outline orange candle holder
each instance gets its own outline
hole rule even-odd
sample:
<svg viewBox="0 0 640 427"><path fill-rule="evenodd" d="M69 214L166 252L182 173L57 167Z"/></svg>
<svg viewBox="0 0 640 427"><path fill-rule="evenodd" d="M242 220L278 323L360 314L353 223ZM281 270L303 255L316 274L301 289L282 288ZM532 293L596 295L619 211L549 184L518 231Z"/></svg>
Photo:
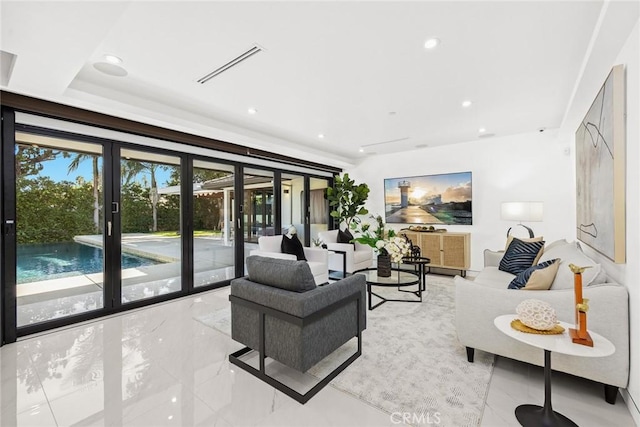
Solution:
<svg viewBox="0 0 640 427"><path fill-rule="evenodd" d="M583 298L582 291L582 274L587 267L579 267L573 264L569 264L569 267L574 274L575 313L575 328L569 328L569 334L573 343L593 347L593 341L587 329L587 313L589 308L588 303L588 299Z"/></svg>

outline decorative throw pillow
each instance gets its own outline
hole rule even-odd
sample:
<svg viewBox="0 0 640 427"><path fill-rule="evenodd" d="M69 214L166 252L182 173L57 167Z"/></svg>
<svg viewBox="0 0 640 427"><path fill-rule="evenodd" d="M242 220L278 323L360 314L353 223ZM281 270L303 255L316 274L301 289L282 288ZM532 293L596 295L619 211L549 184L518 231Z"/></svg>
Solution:
<svg viewBox="0 0 640 427"><path fill-rule="evenodd" d="M572 289L574 286L574 275L569 268L569 264L574 264L581 267L590 266L591 268L586 269L582 274L582 282L584 286L598 283L598 279L607 278L601 274L601 266L584 254L579 248L576 241L568 244L556 246L546 251L541 258L541 262L550 259L559 258L562 260L557 274L552 284L551 289L555 290L564 289Z"/></svg>
<svg viewBox="0 0 640 427"><path fill-rule="evenodd" d="M499 270L507 272L516 275L530 267L536 263L542 252L545 241L533 242L525 242L515 237L507 249L499 265Z"/></svg>
<svg viewBox="0 0 640 427"><path fill-rule="evenodd" d="M520 240L526 242L537 242L542 241L544 240L543 236L537 236L539 237L527 238L517 238ZM516 237L509 235L507 238L506 244L505 246L505 250L508 249L508 248L510 244Z"/></svg>
<svg viewBox="0 0 640 427"><path fill-rule="evenodd" d="M258 283L291 291L299 292L303 292L315 289L316 285L313 275L307 262L266 257L257 256L253 255L246 258L246 266L249 280Z"/></svg>
<svg viewBox="0 0 640 427"><path fill-rule="evenodd" d="M545 252L552 249L553 248L562 246L570 244L566 239L561 239L550 243L545 246Z"/></svg>
<svg viewBox="0 0 640 427"><path fill-rule="evenodd" d="M290 237L283 235L282 238L281 249L282 253L290 254L295 255L298 260L306 261L303 247L297 236L295 234Z"/></svg>
<svg viewBox="0 0 640 427"><path fill-rule="evenodd" d="M517 275L511 282L508 287L508 289L541 290L548 290L551 286L558 270L560 263L560 259L553 259L528 268Z"/></svg>
<svg viewBox="0 0 640 427"><path fill-rule="evenodd" d="M337 239L337 243L351 243L351 240L355 239L354 238L354 237L348 229L343 230L345 231L339 230L338 232Z"/></svg>

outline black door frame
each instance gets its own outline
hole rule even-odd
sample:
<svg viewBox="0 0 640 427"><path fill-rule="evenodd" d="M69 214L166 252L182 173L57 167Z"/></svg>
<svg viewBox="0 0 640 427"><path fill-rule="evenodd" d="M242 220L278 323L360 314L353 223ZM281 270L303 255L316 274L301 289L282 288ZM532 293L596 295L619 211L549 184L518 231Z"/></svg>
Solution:
<svg viewBox="0 0 640 427"><path fill-rule="evenodd" d="M119 176L120 148L154 152L181 157L181 194L192 195L193 159L232 165L234 169L234 208L236 213L235 230L235 277L244 276L244 225L243 210L244 188L243 176L245 167L269 171L274 174L274 228L281 230L281 173L294 173L305 177L305 199L307 220L305 224L305 244L309 246L309 177L325 178L330 186L334 178L286 169L287 164L283 163L283 168L278 168L167 149L153 147L65 131L15 123L15 112L13 108L3 106L1 111L2 119L0 157L3 181L0 190L2 201L0 216L3 226L3 232L0 241L2 252L0 259L0 292L2 299L0 304L1 336L0 344L14 342L20 337L157 303L229 285L230 279L194 288L193 273L193 197L181 197L181 226L183 231L182 248L182 291L127 303L123 306L121 302L120 237L120 216L108 208L120 192L120 179L113 181ZM20 131L53 137L102 144L103 148L104 238L104 265L112 267L104 269L105 291L103 308L18 328L16 316L16 249L15 222L16 218L15 181L15 131ZM111 219L114 232L111 239L107 239L107 223ZM118 269L113 267L117 261Z"/></svg>

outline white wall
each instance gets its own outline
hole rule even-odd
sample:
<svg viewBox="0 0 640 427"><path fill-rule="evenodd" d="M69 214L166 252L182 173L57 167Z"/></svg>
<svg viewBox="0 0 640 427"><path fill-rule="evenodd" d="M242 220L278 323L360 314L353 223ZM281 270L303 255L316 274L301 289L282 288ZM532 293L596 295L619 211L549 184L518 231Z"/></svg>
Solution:
<svg viewBox="0 0 640 427"><path fill-rule="evenodd" d="M533 228L537 235L542 235L549 241L565 238L572 239L575 235L575 208L572 202L575 197L572 157L564 152L570 145L558 143L557 132L549 130L542 133L537 132L508 137L485 139L462 144L429 148L387 155L372 156L347 172L357 183L366 182L371 190L366 208L373 214L384 214L384 178L391 178L468 171L472 172L473 226L444 226L450 231L471 232L471 270L478 271L483 268L483 249L500 249L504 247L507 229L516 223L500 220L500 204L505 201L544 201L544 222L526 224ZM527 233L521 226L515 233ZM405 225L393 227L401 229Z"/></svg>
<svg viewBox="0 0 640 427"><path fill-rule="evenodd" d="M623 394L636 423L640 425L640 413L638 409L640 401L640 314L640 218L638 214L640 210L640 55L640 20L638 20L623 46L613 61L602 62L592 61L592 65L585 73L585 80L575 97L576 101L571 107L571 111L581 113L574 116L582 118L588 109L612 67L618 64L625 64L627 96L626 103L626 154L627 158L626 169L626 264L616 264L584 245L585 252L602 264L612 279L625 285L629 291L630 329L631 342L630 349L630 377L627 394ZM567 135L576 130L579 123L577 119L567 121L561 130L560 135ZM560 136L562 140L570 140L568 136Z"/></svg>
<svg viewBox="0 0 640 427"><path fill-rule="evenodd" d="M627 225L626 235L627 263L616 265L583 245L586 252L601 262L610 276L627 287L630 296L631 362L630 378L625 399L636 422L640 426L640 414L637 407L640 402L640 225L640 106L640 67L638 58L640 50L640 37L637 13L630 13L624 2L604 2L602 14L584 69L579 76L572 103L567 107L567 119L559 130L480 140L451 146L435 147L388 155L369 157L356 166L345 169L356 182L366 182L371 190L367 208L374 214L384 214L384 178L468 171L473 172L473 226L446 226L451 231L471 232L471 270L479 271L483 267L482 251L486 248L497 249L504 246L506 229L515 224L500 219L500 203L504 201L534 200L544 202L544 222L527 224L549 242L562 238L575 240L575 176L574 133L613 65L626 64L627 104L627 183L626 196Z"/></svg>
<svg viewBox="0 0 640 427"><path fill-rule="evenodd" d="M445 227L452 231L469 231L472 235L472 270L482 269L482 252L484 248L498 248L504 244L504 232L512 224L500 220L500 201L535 200L544 201L544 222L529 224L538 235L543 235L548 242L560 238L575 239L575 146L574 133L611 69L615 64L625 64L626 70L627 100L626 105L627 116L626 225L626 264L615 264L583 244L584 251L601 263L612 279L626 286L629 292L630 330L630 377L628 387L622 394L636 423L640 425L640 329L640 72L640 21L636 12L634 29L612 50L615 43L606 31L599 34L580 80L562 128L556 131L482 140L446 147L438 147L369 158L347 172L358 182L366 182L371 188L370 199L366 207L373 213L384 213L383 178L465 171L473 171L473 226ZM602 27L609 31L620 23L621 10L609 5Z"/></svg>

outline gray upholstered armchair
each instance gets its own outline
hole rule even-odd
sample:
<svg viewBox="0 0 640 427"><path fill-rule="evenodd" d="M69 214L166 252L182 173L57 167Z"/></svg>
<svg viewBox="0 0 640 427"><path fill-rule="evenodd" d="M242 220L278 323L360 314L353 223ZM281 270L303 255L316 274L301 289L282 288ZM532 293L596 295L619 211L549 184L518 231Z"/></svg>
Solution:
<svg viewBox="0 0 640 427"><path fill-rule="evenodd" d="M356 275L325 286L317 287L308 265L303 261L299 261L250 256L247 260L248 277L236 279L231 282L231 304L232 338L248 347L229 355L230 362L268 383L301 403L305 403L325 386L361 354L361 334L366 326L366 300L364 275ZM306 371L354 337L357 337L358 349L350 358L323 379L304 395L265 374L265 358L270 358L301 372ZM242 356L253 350L259 352L260 368L256 369L242 360Z"/></svg>

